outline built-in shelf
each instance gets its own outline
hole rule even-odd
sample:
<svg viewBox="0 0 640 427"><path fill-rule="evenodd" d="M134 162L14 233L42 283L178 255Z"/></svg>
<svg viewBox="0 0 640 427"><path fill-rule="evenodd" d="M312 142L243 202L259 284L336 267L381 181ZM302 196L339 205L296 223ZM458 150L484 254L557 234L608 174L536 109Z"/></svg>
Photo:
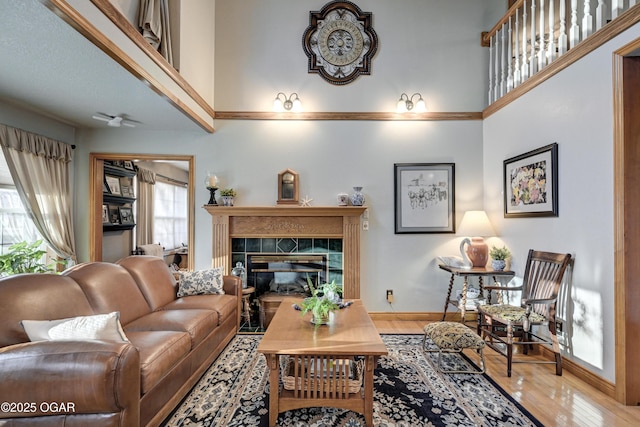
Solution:
<svg viewBox="0 0 640 427"><path fill-rule="evenodd" d="M106 163L104 163L104 173L103 177L104 181L102 198L103 210L106 205L108 219L112 221L114 217L119 221L123 222L123 211L126 210L132 216L132 205L136 200L133 191L133 179L136 175L135 169L122 167ZM112 223L103 222L103 232L112 232L117 231L130 230L134 228L136 224L127 222L126 224L110 222ZM117 186L117 192L122 194L114 194L110 189L110 183Z"/></svg>

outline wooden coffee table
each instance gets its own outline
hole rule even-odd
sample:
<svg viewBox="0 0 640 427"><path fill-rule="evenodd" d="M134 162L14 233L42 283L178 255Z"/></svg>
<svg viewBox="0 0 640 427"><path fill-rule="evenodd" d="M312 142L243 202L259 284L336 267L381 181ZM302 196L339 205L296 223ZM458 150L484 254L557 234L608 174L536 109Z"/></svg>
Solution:
<svg viewBox="0 0 640 427"><path fill-rule="evenodd" d="M291 307L295 303L300 303L302 299L285 299L278 309L258 347L257 351L265 355L270 373L270 389L269 422L270 426L275 426L279 412L308 407L319 407L323 406L343 408L364 414L366 425L373 426L373 372L379 356L388 354L387 349L361 301L353 300L352 306L331 313L329 324L317 328L310 322L311 316L310 312L303 317L300 312ZM364 358L363 362L362 377L363 385L355 392L351 392L348 386L354 384L344 374L343 368L345 364L358 364L360 357ZM290 373L285 376L289 383L291 390L280 387L280 357L287 357L296 362ZM304 367L315 366L310 369Z"/></svg>

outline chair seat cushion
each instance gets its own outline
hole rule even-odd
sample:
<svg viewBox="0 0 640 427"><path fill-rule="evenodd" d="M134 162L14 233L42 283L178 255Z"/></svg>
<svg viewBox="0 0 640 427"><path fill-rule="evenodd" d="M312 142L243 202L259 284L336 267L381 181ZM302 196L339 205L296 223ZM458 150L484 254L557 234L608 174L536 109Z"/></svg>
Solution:
<svg viewBox="0 0 640 427"><path fill-rule="evenodd" d="M427 324L424 328L424 333L441 349L459 350L468 348L475 349L480 349L485 346L485 342L474 331L460 323L454 322L435 322Z"/></svg>
<svg viewBox="0 0 640 427"><path fill-rule="evenodd" d="M504 305L488 305L480 306L479 309L483 313L500 322L505 323L509 322L514 323L522 323L526 314L526 309L521 307L502 304ZM546 321L545 317L532 311L529 316L529 323L541 323Z"/></svg>

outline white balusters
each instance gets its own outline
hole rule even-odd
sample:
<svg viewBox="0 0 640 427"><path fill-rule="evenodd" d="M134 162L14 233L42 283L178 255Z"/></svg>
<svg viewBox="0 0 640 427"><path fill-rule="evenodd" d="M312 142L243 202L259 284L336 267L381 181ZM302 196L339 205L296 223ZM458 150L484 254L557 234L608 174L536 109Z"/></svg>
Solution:
<svg viewBox="0 0 640 427"><path fill-rule="evenodd" d="M487 97L490 105L518 86L584 40L630 8L638 4L639 0L598 0L597 4L589 0L523 0L516 9L511 10L511 15L505 17L493 33L488 35L489 47L489 76Z"/></svg>
<svg viewBox="0 0 640 427"><path fill-rule="evenodd" d="M611 13L612 19L614 19L620 15L624 10L624 0L612 0L611 3ZM631 0L631 2L635 3L635 1ZM630 4L630 8L632 5L634 4Z"/></svg>
<svg viewBox="0 0 640 427"><path fill-rule="evenodd" d="M567 51L567 45L568 41L566 31L566 0L560 0L559 5L559 15L560 23L558 41L558 55L561 56Z"/></svg>
<svg viewBox="0 0 640 427"><path fill-rule="evenodd" d="M494 80L493 66L492 57L494 54L494 43L495 36L490 36L489 55L489 74L488 97L488 103L491 104L494 100L493 96L492 96Z"/></svg>
<svg viewBox="0 0 640 427"><path fill-rule="evenodd" d="M600 29L601 27L607 23L606 8L606 4L605 6L604 0L598 0L598 5L596 9L596 30Z"/></svg>
<svg viewBox="0 0 640 427"><path fill-rule="evenodd" d="M591 14L590 0L584 0L584 8L582 26L582 38L583 40L590 36L593 32L593 18Z"/></svg>
<svg viewBox="0 0 640 427"><path fill-rule="evenodd" d="M556 58L556 46L554 36L554 30L555 24L554 17L555 19L554 11L555 7L554 0L550 0L549 4L548 23L548 32L547 55L547 62L550 63Z"/></svg>
<svg viewBox="0 0 640 427"><path fill-rule="evenodd" d="M571 0L571 16L570 39L570 48L574 48L576 44L580 42L580 35L578 23L578 0Z"/></svg>
<svg viewBox="0 0 640 427"><path fill-rule="evenodd" d="M514 85L513 76L513 61L512 42L511 44L512 36L512 17L509 17L508 24L508 31L506 43L507 43L507 82L506 91L508 92L513 89Z"/></svg>
<svg viewBox="0 0 640 427"><path fill-rule="evenodd" d="M520 62L519 33L519 9L517 9L515 16L515 35L513 39L515 44L514 48L515 52L514 59L514 67L513 78L514 82L513 84L515 88L520 84L521 80L520 67Z"/></svg>
<svg viewBox="0 0 640 427"><path fill-rule="evenodd" d="M522 44L522 81L526 80L529 76L529 63L527 53L527 0L524 0L523 7L523 18L522 23L523 21Z"/></svg>
<svg viewBox="0 0 640 427"><path fill-rule="evenodd" d="M536 58L536 33L535 29L536 5L536 0L531 0L531 21L530 58L529 62L530 66L530 76L533 76L538 70Z"/></svg>

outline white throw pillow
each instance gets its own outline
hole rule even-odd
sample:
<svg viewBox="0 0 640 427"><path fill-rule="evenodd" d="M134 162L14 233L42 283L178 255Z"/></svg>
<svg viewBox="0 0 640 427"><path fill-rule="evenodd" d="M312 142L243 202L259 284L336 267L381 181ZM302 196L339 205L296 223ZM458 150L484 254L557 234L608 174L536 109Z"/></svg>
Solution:
<svg viewBox="0 0 640 427"><path fill-rule="evenodd" d="M222 268L214 268L214 269L194 271L192 272L181 272L179 283L179 288L177 294L178 297L182 297L191 295L224 294L223 285Z"/></svg>
<svg viewBox="0 0 640 427"><path fill-rule="evenodd" d="M60 340L104 340L120 342L129 342L123 330L119 320L119 312L112 312L112 313L88 316L80 316L71 318L52 320L23 320L21 323L31 341L36 341L49 340L53 341Z"/></svg>

